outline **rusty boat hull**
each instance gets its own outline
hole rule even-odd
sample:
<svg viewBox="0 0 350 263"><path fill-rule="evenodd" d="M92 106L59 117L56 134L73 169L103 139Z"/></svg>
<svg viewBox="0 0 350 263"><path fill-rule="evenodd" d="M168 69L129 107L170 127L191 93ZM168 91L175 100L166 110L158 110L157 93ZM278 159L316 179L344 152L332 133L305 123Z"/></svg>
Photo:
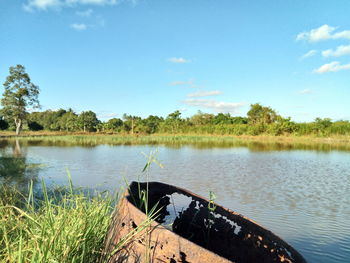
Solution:
<svg viewBox="0 0 350 263"><path fill-rule="evenodd" d="M117 205L105 244L105 260L110 263L119 262L148 262L165 263L188 262L192 263L207 262L223 263L234 262L238 263L257 262L272 262L305 263L305 259L291 246L273 233L248 218L214 203L202 197L181 188L166 184L157 182L141 183L133 182L125 192ZM148 201L146 205L145 196Z"/></svg>

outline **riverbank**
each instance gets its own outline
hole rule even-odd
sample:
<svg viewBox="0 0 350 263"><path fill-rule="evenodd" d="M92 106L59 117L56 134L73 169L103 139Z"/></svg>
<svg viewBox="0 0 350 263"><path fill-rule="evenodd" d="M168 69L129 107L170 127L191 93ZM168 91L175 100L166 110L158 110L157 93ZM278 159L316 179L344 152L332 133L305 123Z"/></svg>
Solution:
<svg viewBox="0 0 350 263"><path fill-rule="evenodd" d="M24 132L17 138L13 132L0 133L0 138L9 140L18 139L24 142L36 141L37 143L44 142L49 142L70 145L96 145L100 144L117 145L136 145L149 144L156 145L158 144L176 147L182 145L191 145L202 148L209 147L238 147L242 146L257 150L262 147L265 150L278 150L279 148L290 149L341 150L350 151L350 136L331 136L327 137L307 136L281 136L261 135L253 136L243 135L239 136L217 135L202 135L180 134L175 135L169 134L141 135L129 135L94 133L75 133L53 132Z"/></svg>

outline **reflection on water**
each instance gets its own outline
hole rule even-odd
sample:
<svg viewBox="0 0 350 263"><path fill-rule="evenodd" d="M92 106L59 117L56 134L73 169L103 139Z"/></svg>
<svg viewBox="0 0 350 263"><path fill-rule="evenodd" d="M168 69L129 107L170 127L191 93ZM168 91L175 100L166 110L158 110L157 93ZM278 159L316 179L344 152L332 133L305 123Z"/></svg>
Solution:
<svg viewBox="0 0 350 263"><path fill-rule="evenodd" d="M327 149L320 146L321 151L316 147L310 149L306 147L256 143L244 145L238 144L212 147L208 144L193 144L189 145L175 144L171 147L162 145L154 146L150 145L116 146L83 143L82 146L65 142L26 141L20 145L22 155L10 161L6 160L17 146L12 142L0 141L2 163L25 162L24 166L16 165L18 173L27 178L30 173L27 165L38 163L45 164L44 168L37 170L37 176L49 181L61 184L67 182L66 169L70 169L75 185L84 187L114 190L123 185L124 178L129 181L137 179L146 161L142 153L148 153L157 146L159 150L158 159L166 168L153 167L151 175L152 180L173 184L190 190L207 197L210 191L214 191L220 204L251 218L280 236L297 249L310 262L348 262L350 255L350 152ZM12 167L8 163L0 167ZM7 172L7 177L15 172Z"/></svg>
<svg viewBox="0 0 350 263"><path fill-rule="evenodd" d="M165 146L169 148L173 148L178 149L184 146L189 146L196 149L229 148L236 148L243 147L255 152L299 150L313 150L327 152L336 150L339 151L350 151L350 144L347 142L341 143L337 143L330 141L323 141L323 143L316 143L311 141L291 142L287 140L277 141L256 141L240 139L235 137L200 137L194 136L164 137L158 136L153 138L151 137L130 137L90 136L44 137L40 138L21 139L21 144L24 146L49 146L70 147L74 146L85 147L95 147L101 145L119 146L152 145ZM6 140L0 140L0 144L9 142Z"/></svg>
<svg viewBox="0 0 350 263"><path fill-rule="evenodd" d="M0 184L7 184L15 186L19 189L25 194L29 184L32 180L34 187L37 182L38 172L38 165L33 163L28 163L26 155L26 149L22 149L19 141L17 140L11 142L1 141L0 146Z"/></svg>

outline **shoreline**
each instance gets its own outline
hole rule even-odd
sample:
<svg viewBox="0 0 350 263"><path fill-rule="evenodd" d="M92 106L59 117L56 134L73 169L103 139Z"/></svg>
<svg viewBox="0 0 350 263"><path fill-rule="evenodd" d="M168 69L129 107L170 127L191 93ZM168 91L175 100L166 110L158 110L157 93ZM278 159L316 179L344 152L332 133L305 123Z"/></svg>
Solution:
<svg viewBox="0 0 350 263"><path fill-rule="evenodd" d="M27 140L34 139L32 140L41 139L48 140L52 139L57 140L85 140L83 139L89 140L98 139L101 143L111 141L120 142L124 141L131 142L138 142L163 143L169 141L188 143L213 142L226 142L230 141L243 142L269 143L290 144L316 144L333 145L333 144L346 146L350 146L350 136L342 136L340 135L336 136L320 137L311 135L307 136L284 135L280 136L266 135L258 135L254 136L250 135L242 135L238 136L234 135L223 135L201 134L163 134L141 135L101 133L81 133L73 132L75 133L59 132L23 132L20 136L16 136L14 132L0 132L0 139L22 139Z"/></svg>

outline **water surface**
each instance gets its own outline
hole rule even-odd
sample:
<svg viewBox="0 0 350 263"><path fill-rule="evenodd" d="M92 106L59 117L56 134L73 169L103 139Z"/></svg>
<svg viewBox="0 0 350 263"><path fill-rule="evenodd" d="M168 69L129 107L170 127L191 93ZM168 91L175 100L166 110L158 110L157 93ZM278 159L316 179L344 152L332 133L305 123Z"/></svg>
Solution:
<svg viewBox="0 0 350 263"><path fill-rule="evenodd" d="M206 197L213 191L217 196L216 202L248 217L274 232L293 246L310 262L349 262L350 254L350 152L331 150L324 151L295 149L279 147L275 149L267 147L251 148L238 145L227 147L184 145L173 147L169 145L154 146L150 145L126 146L95 145L91 146L67 145L63 146L59 143L2 141L0 144L1 150L0 177L19 184L25 184L30 179L44 179L51 184L65 184L67 180L66 171L70 171L75 185L90 188L104 190L115 190L125 185L124 181L145 180L146 175L141 172L147 160L145 156L157 148L157 159L163 164L164 169L153 164L149 180L160 181L182 187Z"/></svg>

